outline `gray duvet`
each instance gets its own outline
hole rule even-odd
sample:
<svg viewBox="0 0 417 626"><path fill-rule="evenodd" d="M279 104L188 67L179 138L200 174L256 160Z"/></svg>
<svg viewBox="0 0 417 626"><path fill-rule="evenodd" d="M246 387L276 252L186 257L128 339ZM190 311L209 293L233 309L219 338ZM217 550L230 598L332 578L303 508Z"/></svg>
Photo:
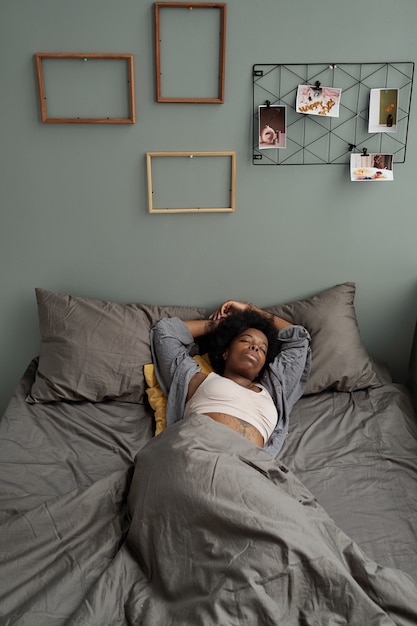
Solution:
<svg viewBox="0 0 417 626"><path fill-rule="evenodd" d="M378 389L349 394L328 392L301 399L293 412L290 432L281 458L276 462L238 434L200 415L169 428L163 435L151 440L149 412L143 406L123 403L60 403L32 406L24 402L36 366L31 364L0 423L0 625L143 625L147 626L184 625L350 624L355 625L417 624L417 425L408 396L403 387L389 383Z"/></svg>
<svg viewBox="0 0 417 626"><path fill-rule="evenodd" d="M417 624L417 585L403 573L376 565L359 548L328 516L309 491L286 467L240 435L205 416L195 415L168 429L138 454L129 500L133 516L127 540L136 551L149 582L150 592L143 614L144 623L153 624L198 625L349 624L362 625Z"/></svg>

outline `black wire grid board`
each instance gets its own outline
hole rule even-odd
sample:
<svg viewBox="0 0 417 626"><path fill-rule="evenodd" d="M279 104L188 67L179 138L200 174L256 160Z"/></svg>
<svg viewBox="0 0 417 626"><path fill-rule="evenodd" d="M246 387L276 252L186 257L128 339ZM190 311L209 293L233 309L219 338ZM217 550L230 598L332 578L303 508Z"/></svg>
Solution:
<svg viewBox="0 0 417 626"><path fill-rule="evenodd" d="M349 164L351 152L392 154L394 162L401 163L405 161L414 70L414 62L385 62L381 63L346 63L280 64L257 64L253 66L253 165L328 164ZM341 88L339 118L296 113L297 88L301 84ZM370 89L398 89L397 124L397 133L380 132L368 133L368 126ZM259 108L261 106L286 106L286 145L284 149L275 148L259 149Z"/></svg>

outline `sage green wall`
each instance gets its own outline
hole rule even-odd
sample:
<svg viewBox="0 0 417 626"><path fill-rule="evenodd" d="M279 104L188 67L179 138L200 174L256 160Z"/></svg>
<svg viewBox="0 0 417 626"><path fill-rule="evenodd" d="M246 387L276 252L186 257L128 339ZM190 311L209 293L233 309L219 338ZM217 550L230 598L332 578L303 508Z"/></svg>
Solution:
<svg viewBox="0 0 417 626"><path fill-rule="evenodd" d="M347 280L357 282L356 306L365 347L388 361L398 381L404 379L417 309L416 113L413 95L406 164L396 166L393 184L363 185L350 183L345 166L310 166L254 167L251 162L251 68L254 63L416 61L417 2L413 0L329 0L280 2L276 0L228 0L226 98L223 105L156 104L154 100L153 3L149 0L2 0L0 4L0 186L1 202L0 401L3 408L27 363L40 350L34 291L36 286L78 295L123 301L214 306L227 297L249 299L263 306L304 296ZM44 125L40 123L33 54L40 51L134 53L138 120L135 126ZM147 214L145 156L146 151L195 150L237 150L237 208L235 214L153 215Z"/></svg>

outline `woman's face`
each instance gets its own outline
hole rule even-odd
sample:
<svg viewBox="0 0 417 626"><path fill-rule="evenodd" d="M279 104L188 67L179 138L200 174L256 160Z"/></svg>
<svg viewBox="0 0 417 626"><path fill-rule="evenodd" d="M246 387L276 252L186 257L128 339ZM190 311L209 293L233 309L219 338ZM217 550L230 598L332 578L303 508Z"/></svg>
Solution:
<svg viewBox="0 0 417 626"><path fill-rule="evenodd" d="M225 375L232 374L237 374L253 381L265 365L268 348L268 342L267 338L263 332L254 328L248 328L233 339L224 355L225 361Z"/></svg>

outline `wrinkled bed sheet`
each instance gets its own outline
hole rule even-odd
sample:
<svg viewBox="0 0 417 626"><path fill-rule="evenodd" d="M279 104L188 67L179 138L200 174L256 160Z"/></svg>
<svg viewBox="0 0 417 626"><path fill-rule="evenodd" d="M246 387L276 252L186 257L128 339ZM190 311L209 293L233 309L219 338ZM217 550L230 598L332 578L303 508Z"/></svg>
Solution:
<svg viewBox="0 0 417 626"><path fill-rule="evenodd" d="M128 525L126 499L136 453L151 437L151 420L143 406L125 403L52 403L44 405L31 405L24 402L36 370L36 362L32 362L0 422L0 625L48 626L67 623L107 569L115 566ZM97 621L93 614L88 624L119 624L111 618ZM123 613L124 598L120 597L117 609Z"/></svg>
<svg viewBox="0 0 417 626"><path fill-rule="evenodd" d="M417 580L417 419L408 393L402 385L391 383L378 388L350 393L330 392L302 398L292 412L290 430L280 460L291 468L297 476L316 496L322 505L340 527L362 546L368 555L382 565L400 568Z"/></svg>
<svg viewBox="0 0 417 626"><path fill-rule="evenodd" d="M417 624L417 591L410 577L417 579L417 424L408 396L403 387L389 383L378 389L352 393L327 393L302 398L295 408L283 455L276 461L232 431L202 416L171 428L151 442L151 420L144 406L118 403L66 403L32 406L24 402L36 365L32 363L0 423L0 624L9 626L104 625L228 624ZM213 429L223 445L213 447ZM182 431L179 450L177 427Z"/></svg>

